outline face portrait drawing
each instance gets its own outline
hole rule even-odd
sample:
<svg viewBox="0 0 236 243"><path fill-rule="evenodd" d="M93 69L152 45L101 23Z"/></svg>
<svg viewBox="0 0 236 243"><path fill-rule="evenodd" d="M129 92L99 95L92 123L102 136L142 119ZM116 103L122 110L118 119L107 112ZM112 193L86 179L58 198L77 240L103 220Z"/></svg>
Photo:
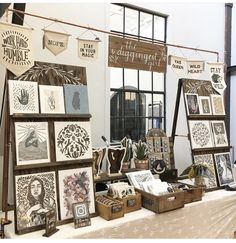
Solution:
<svg viewBox="0 0 236 243"><path fill-rule="evenodd" d="M226 139L225 132L224 128L222 124L214 124L214 129L216 140L216 144L225 144L227 143Z"/></svg>
<svg viewBox="0 0 236 243"><path fill-rule="evenodd" d="M199 107L197 99L197 96L193 95L187 95L187 99L189 114L199 114Z"/></svg>
<svg viewBox="0 0 236 243"><path fill-rule="evenodd" d="M220 155L219 160L219 174L222 180L222 184L228 183L233 181L232 167L231 169L230 165L230 161L227 161L226 157L224 155Z"/></svg>
<svg viewBox="0 0 236 243"><path fill-rule="evenodd" d="M210 111L208 100L204 100L203 98L202 103L202 107L203 113L209 113Z"/></svg>

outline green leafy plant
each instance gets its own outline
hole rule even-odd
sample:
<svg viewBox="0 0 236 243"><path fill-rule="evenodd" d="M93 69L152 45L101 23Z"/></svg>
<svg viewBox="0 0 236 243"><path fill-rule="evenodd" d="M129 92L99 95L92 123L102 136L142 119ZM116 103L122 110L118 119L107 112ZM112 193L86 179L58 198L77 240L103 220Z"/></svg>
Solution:
<svg viewBox="0 0 236 243"><path fill-rule="evenodd" d="M148 157L148 147L146 143L141 140L140 139L137 143L133 143L133 146L134 158L140 160L146 160Z"/></svg>
<svg viewBox="0 0 236 243"><path fill-rule="evenodd" d="M124 137L121 141L122 148L123 147L127 148L126 149L125 157L124 158L124 162L130 161L131 157L132 149L132 140L126 137Z"/></svg>

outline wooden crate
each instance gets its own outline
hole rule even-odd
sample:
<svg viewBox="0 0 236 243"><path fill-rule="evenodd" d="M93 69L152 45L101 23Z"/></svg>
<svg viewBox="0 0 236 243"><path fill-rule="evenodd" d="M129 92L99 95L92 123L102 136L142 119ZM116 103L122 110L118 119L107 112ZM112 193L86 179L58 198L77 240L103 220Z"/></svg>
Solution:
<svg viewBox="0 0 236 243"><path fill-rule="evenodd" d="M142 201L142 206L156 213L161 213L173 210L184 207L184 195L185 193L183 191L170 193L165 194L161 195L155 195L136 188L135 190L136 190L141 193Z"/></svg>
<svg viewBox="0 0 236 243"><path fill-rule="evenodd" d="M118 200L114 199L112 199L116 204L112 205L107 205L97 201L96 199L96 210L100 216L106 219L106 220L110 220L122 217L124 216L124 203ZM105 197L109 199L111 199L110 197L104 195L103 197Z"/></svg>

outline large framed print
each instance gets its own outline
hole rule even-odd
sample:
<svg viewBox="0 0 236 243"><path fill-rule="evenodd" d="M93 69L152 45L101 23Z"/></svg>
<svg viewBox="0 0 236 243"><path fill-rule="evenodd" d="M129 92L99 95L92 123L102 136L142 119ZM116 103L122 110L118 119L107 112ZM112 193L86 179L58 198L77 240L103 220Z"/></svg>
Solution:
<svg viewBox="0 0 236 243"><path fill-rule="evenodd" d="M211 97L212 111L213 115L225 115L225 110L222 96L220 95L213 95L212 93Z"/></svg>
<svg viewBox="0 0 236 243"><path fill-rule="evenodd" d="M72 204L78 202L88 202L89 206L89 210L90 214L95 213L95 204L94 191L93 180L92 167L82 167L84 168L79 168L64 170L59 170L58 174L59 178L59 187L60 209L60 216L61 220L68 219L73 217Z"/></svg>
<svg viewBox="0 0 236 243"><path fill-rule="evenodd" d="M209 121L205 120L189 120L190 139L191 139L192 149L214 147L212 139L212 134Z"/></svg>
<svg viewBox="0 0 236 243"><path fill-rule="evenodd" d="M40 101L40 107L41 113L52 113L65 114L64 99L63 87L61 86L40 85L39 85Z"/></svg>
<svg viewBox="0 0 236 243"><path fill-rule="evenodd" d="M52 209L57 210L57 198L56 189L55 172L43 172L41 173L27 174L23 175L19 175L15 176L15 195L16 203L15 207L16 213L16 219L15 221L17 232L20 233L33 231L37 229L43 228L45 225L45 213Z"/></svg>
<svg viewBox="0 0 236 243"><path fill-rule="evenodd" d="M70 121L66 122L62 121L64 122L54 122L55 134L56 159L58 161L72 160L85 159L92 158L91 132L90 129L90 122L86 121L78 122L72 122Z"/></svg>
<svg viewBox="0 0 236 243"><path fill-rule="evenodd" d="M200 114L203 115L212 115L212 111L211 107L210 98L209 96L199 96L199 100Z"/></svg>
<svg viewBox="0 0 236 243"><path fill-rule="evenodd" d="M217 121L211 121L212 131L213 133L214 143L216 147L228 146L228 141L226 131L225 125L224 121L220 121L221 120Z"/></svg>
<svg viewBox="0 0 236 243"><path fill-rule="evenodd" d="M16 161L17 165L23 165L50 162L49 139L48 130L48 122L15 122L15 134L16 156Z"/></svg>
<svg viewBox="0 0 236 243"><path fill-rule="evenodd" d="M234 182L234 179L232 166L231 157L229 152L224 152L226 153L218 153L214 154L215 161L218 177L220 186L226 185L232 182Z"/></svg>
<svg viewBox="0 0 236 243"><path fill-rule="evenodd" d="M10 115L13 115L13 113L39 113L38 91L38 86L37 82L24 81L16 80L8 80L9 90L9 95Z"/></svg>
<svg viewBox="0 0 236 243"><path fill-rule="evenodd" d="M185 99L187 111L188 116L189 115L199 115L200 113L199 105L199 101L198 94L190 93L185 93Z"/></svg>

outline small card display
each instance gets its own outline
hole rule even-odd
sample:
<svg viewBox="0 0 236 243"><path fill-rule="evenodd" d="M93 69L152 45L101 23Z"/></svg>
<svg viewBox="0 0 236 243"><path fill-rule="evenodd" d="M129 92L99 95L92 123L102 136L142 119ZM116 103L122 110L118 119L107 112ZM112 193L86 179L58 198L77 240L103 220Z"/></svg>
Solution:
<svg viewBox="0 0 236 243"><path fill-rule="evenodd" d="M73 211L74 223L75 228L85 227L86 226L90 226L91 224L91 220L89 215L89 211L88 204L87 202L80 202L72 204Z"/></svg>

